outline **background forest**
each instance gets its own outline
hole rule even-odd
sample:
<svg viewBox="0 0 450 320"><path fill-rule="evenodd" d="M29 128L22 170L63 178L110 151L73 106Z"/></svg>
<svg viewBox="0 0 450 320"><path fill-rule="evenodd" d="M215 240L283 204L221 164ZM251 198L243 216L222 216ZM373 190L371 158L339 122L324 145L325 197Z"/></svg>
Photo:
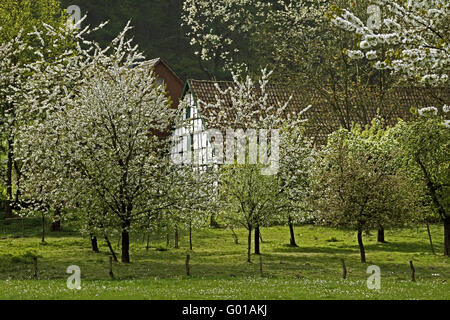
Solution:
<svg viewBox="0 0 450 320"><path fill-rule="evenodd" d="M97 25L104 21L109 21L108 26L95 33L96 40L102 43L107 43L120 32L130 18L134 29L130 31L130 36L134 36L141 49L149 59L159 57L165 59L182 80L193 78L204 79L208 77L202 70L199 63L199 58L195 56L181 25L181 17L183 0L102 0L98 1L86 0L61 0L61 7L66 8L71 5L78 5L81 9L82 16L87 15L86 24L93 26ZM221 74L220 78L225 79L227 75Z"/></svg>

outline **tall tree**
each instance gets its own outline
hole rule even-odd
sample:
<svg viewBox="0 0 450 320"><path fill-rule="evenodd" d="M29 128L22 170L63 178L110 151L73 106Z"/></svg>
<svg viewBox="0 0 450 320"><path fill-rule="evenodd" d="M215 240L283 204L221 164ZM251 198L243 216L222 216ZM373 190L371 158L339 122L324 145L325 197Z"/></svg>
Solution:
<svg viewBox="0 0 450 320"><path fill-rule="evenodd" d="M33 1L29 0L5 0L0 3L0 44L2 44L2 60L1 64L2 76L0 83L0 139L6 150L6 175L5 179L6 191L6 217L11 216L14 203L19 203L20 191L19 185L22 176L20 170L21 164L15 157L16 130L22 120L31 114L24 114L23 110L18 110L18 105L23 103L25 89L23 85L34 71L29 65L40 58L36 53L35 48L40 46L40 40L35 35L36 30L42 30L44 24L58 28L65 28L67 18L61 9L58 0ZM40 54L50 57L54 56L63 51L64 47L49 47Z"/></svg>
<svg viewBox="0 0 450 320"><path fill-rule="evenodd" d="M247 262L251 262L252 231L255 230L255 254L260 254L259 237L259 231L262 227L270 225L275 219L277 212L277 197L279 184L275 176L261 174L262 165L245 163L247 164L239 164L223 167L221 171L220 184L220 198L222 206L222 217L233 225L246 228L248 231Z"/></svg>
<svg viewBox="0 0 450 320"><path fill-rule="evenodd" d="M27 190L32 198L43 194L51 200L63 202L67 207L77 208L79 204L83 204L83 210L91 210L90 214L103 215L98 221L108 221L108 226L114 225L121 234L122 242L122 262L130 262L129 249L131 229L146 215L156 214L171 205L167 196L177 171L165 154L169 147L166 133L173 124L175 111L171 109L163 89L156 82L151 71L135 65L143 56L125 35L130 28L128 24L107 49L101 49L97 43L85 42L81 37L80 42L88 45L88 49L81 49L81 55L64 54L65 60L42 77L56 82L49 82L54 90L66 94L57 100L48 100L43 107L42 101L33 104L38 108L48 109L44 121L29 124L20 139L26 159ZM68 87L60 88L61 84L50 75L69 73L74 65L79 64L83 81L81 85L75 88Z"/></svg>
<svg viewBox="0 0 450 320"><path fill-rule="evenodd" d="M392 146L392 140L375 120L373 126L365 130L355 127L350 131L343 128L330 135L327 146L322 152L322 159L318 163L314 178L316 206L318 210L318 221L323 221L331 225L346 227L356 230L361 262L366 262L365 248L363 242L363 231L382 226L394 225L405 219L411 207L411 194L403 176L396 166L395 150Z"/></svg>
<svg viewBox="0 0 450 320"><path fill-rule="evenodd" d="M423 190L426 196L422 201L426 206L431 209L433 216L438 218L444 224L444 255L450 256L450 173L450 130L442 122L442 116L437 116L437 108L426 109L419 110L423 115L411 122L400 122L395 129L400 149L403 150L403 161L413 186L416 185L421 190Z"/></svg>
<svg viewBox="0 0 450 320"><path fill-rule="evenodd" d="M354 57L367 56L372 56L375 63L375 68L391 70L407 79L411 79L420 83L432 85L439 85L447 83L449 75L449 31L450 25L448 12L450 7L450 3L445 0L415 1L399 1L375 0L374 4L384 9L383 15L380 19L378 29L363 22L356 13L338 7L334 8L333 22L343 29L354 33L360 37L359 48L351 52ZM380 50L383 46L386 50L385 54L380 54Z"/></svg>
<svg viewBox="0 0 450 320"><path fill-rule="evenodd" d="M280 213L279 218L281 223L288 225L290 237L290 246L297 246L294 230L294 225L309 220L312 216L312 210L309 199L312 193L311 182L312 170L317 157L317 153L310 139L305 136L303 126L293 126L295 127L284 126L280 133L280 161L279 170L277 174L280 186L280 191L278 195L283 202L279 209Z"/></svg>
<svg viewBox="0 0 450 320"><path fill-rule="evenodd" d="M365 24L361 19L358 14L340 7L333 7L332 22L344 30L355 33L360 40L357 48L347 52L352 59L359 59L365 56L374 61L374 67L378 70L386 70L393 74L399 75L405 80L413 81L420 85L429 86L448 86L448 81L450 69L449 30L450 26L448 13L450 6L449 2L444 0L416 1L398 1L376 0L373 5L380 11L383 7L383 16L378 16L378 21L375 25L369 20ZM449 111L444 108L444 113Z"/></svg>
<svg viewBox="0 0 450 320"><path fill-rule="evenodd" d="M263 70L262 75L256 83L249 75L242 80L235 74L233 84L225 90L218 89L216 104L199 102L199 112L204 116L205 123L213 125L220 131L226 132L226 163L220 170L219 189L222 212L225 218L248 229L248 262L251 258L250 253L252 233L255 229L255 252L260 253L258 231L275 220L282 208L286 208L286 200L280 195L287 189L282 186L281 179L278 174L282 162L284 166L283 170L286 180L289 169L287 163L280 161L279 131L284 127L288 131L296 127L301 122L300 117L305 110L287 110L290 100L287 96L285 101L275 101L269 98L270 94L273 98L275 88L269 85L270 74ZM285 151L284 157L296 156ZM224 146L213 146L218 150L224 150ZM295 175L301 171L291 170L291 174Z"/></svg>

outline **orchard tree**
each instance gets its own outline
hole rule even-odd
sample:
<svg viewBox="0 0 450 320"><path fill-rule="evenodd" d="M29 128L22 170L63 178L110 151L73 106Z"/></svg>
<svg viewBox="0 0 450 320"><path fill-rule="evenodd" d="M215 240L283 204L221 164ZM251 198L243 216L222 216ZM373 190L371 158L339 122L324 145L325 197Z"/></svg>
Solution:
<svg viewBox="0 0 450 320"><path fill-rule="evenodd" d="M77 208L79 203L92 215L102 215L101 219L121 233L122 243L122 262L130 262L129 249L130 233L144 216L161 212L173 204L167 195L176 178L176 169L167 156L169 145L166 136L173 124L175 111L170 108L164 90L156 82L152 71L135 65L143 56L125 35L130 28L128 24L122 33L113 40L109 48L100 50L98 45L87 42L88 50L80 49L82 59L67 55L67 63L58 65L60 73L64 73L73 60L80 62L83 82L78 88L54 86L58 96L62 92L67 94L60 100L47 100L43 106L41 100L34 105L47 110L45 121L32 123L24 130L20 142L27 147L24 156L29 191L32 198L44 193L46 198L63 202L68 208ZM57 74L55 68L50 74Z"/></svg>
<svg viewBox="0 0 450 320"><path fill-rule="evenodd" d="M194 230L202 228L208 225L209 218L217 209L217 180L218 176L217 171L212 167L199 168L194 165L181 164L177 168L178 179L179 183L171 188L170 193L174 199L174 205L168 211L165 222L175 230L175 248L179 248L179 231L187 231L189 239L189 249L193 251L193 242L192 235Z"/></svg>
<svg viewBox="0 0 450 320"><path fill-rule="evenodd" d="M375 0L372 5L375 14L365 24L359 15L338 6L332 7L331 19L333 23L343 29L354 33L360 40L357 47L346 51L348 56L355 60L366 58L372 60L375 68L381 71L387 70L389 73L398 75L407 81L411 80L421 85L430 86L447 86L450 69L449 33L450 19L448 13L450 6L450 2L443 0L417 1L413 0L403 1Z"/></svg>
<svg viewBox="0 0 450 320"><path fill-rule="evenodd" d="M261 78L256 84L249 75L244 80L240 80L238 76L233 75L233 84L223 91L217 86L216 104L206 104L200 101L198 105L199 111L205 118L206 123L212 124L223 131L233 132L232 136L227 136L225 145L226 155L225 166L220 169L219 186L219 198L221 202L222 212L227 220L248 228L248 261L250 262L250 255L252 231L255 230L255 253L259 254L259 231L261 227L266 226L275 220L286 203L280 195L284 190L277 174L280 168L280 157L279 131L284 127L291 129L296 127L301 122L300 118L305 110L288 110L289 98L285 101L276 101L272 99L276 88L270 87L269 82L270 73L263 70ZM270 140L267 140L269 131L271 133ZM296 156L287 152L286 156ZM284 175L288 175L288 170L284 170ZM299 173L293 170L292 174ZM223 146L218 149L223 151Z"/></svg>
<svg viewBox="0 0 450 320"><path fill-rule="evenodd" d="M411 204L411 196L407 187L404 177L396 167L395 156L395 150L391 148L392 142L376 122L371 129L365 130L355 127L350 131L341 129L328 136L328 143L321 155L321 159L318 163L314 175L315 198L318 222L338 226L350 228L357 231L357 238L360 251L361 262L366 262L365 250L362 237L364 231L381 226L389 226L399 223L406 218Z"/></svg>
<svg viewBox="0 0 450 320"><path fill-rule="evenodd" d="M27 109L19 108L23 103L26 90L23 86L34 72L30 65L41 58L38 54L43 54L49 58L56 56L70 46L70 41L63 46L47 47L44 53L35 50L42 42L33 34L38 30L44 29L44 24L59 29L65 29L67 18L58 1L52 0L35 1L31 0L3 0L0 5L0 57L1 61L0 98L0 140L6 150L6 216L11 216L13 207L17 207L20 199L21 163L15 159L15 152L14 145L17 141L16 132L19 128L21 121L30 121L25 118L30 116Z"/></svg>
<svg viewBox="0 0 450 320"><path fill-rule="evenodd" d="M428 108L419 110L423 115L418 117L415 121L407 122L401 121L394 129L400 148L403 152L403 161L409 177L413 185L417 185L420 189L425 191L426 197L424 201L435 217L444 223L444 255L449 256L450 252L450 151L450 130L442 122L442 116L437 116L437 108Z"/></svg>
<svg viewBox="0 0 450 320"><path fill-rule="evenodd" d="M309 199L312 193L311 186L311 177L317 153L310 139L305 136L303 128L299 126L290 127L284 126L280 134L280 167L277 175L280 188L278 196L284 201L280 208L280 222L288 224L290 235L290 245L296 247L297 245L294 230L294 225L309 220L312 216L312 210Z"/></svg>
<svg viewBox="0 0 450 320"><path fill-rule="evenodd" d="M77 26L72 24L65 24L61 27L55 27L44 23L40 29L36 28L28 35L32 38L34 59L29 61L19 70L27 76L20 78L19 86L14 87L15 96L9 98L14 100L14 108L15 112L14 125L10 127L15 137L11 150L15 150L13 160L15 171L17 177L15 186L16 192L15 207L21 217L33 214L42 215L43 219L47 216L53 220L51 228L56 231L64 217L65 200L54 196L60 186L61 180L56 178L66 175L65 168L48 166L49 171L44 167L40 171L36 162L32 175L36 176L41 175L42 179L34 179L29 185L26 180L27 172L22 169L23 163L32 159L37 162L42 150L37 150L29 138L23 136L38 128L38 124L45 120L52 112L59 112L63 107L71 102L77 91L85 81L85 72L93 59L98 59L103 53L97 44L86 40L86 35L103 27L105 23L91 30L88 26L82 30L78 30ZM23 51L29 47L25 44L19 47ZM96 238L92 236L92 244L96 243ZM20 37L14 40L23 44ZM95 47L97 54L92 55Z"/></svg>
<svg viewBox="0 0 450 320"><path fill-rule="evenodd" d="M379 17L378 23L365 23L353 13L347 10L335 7L334 11L333 22L344 29L355 33L360 37L359 48L348 52L354 58L369 56L376 62L375 67L381 69L388 69L420 83L431 85L439 85L448 82L450 56L448 35L450 30L449 17L450 3L445 0L437 0L417 1L413 0L403 1L375 0L374 4L383 9L383 13ZM389 48L384 54L380 54L379 50L383 46Z"/></svg>
<svg viewBox="0 0 450 320"><path fill-rule="evenodd" d="M250 74L256 75L262 67L274 70L272 80L283 85L305 90L313 88L318 96L328 104L330 112L336 115L344 128L350 129L352 120L357 116L360 123L370 124L371 119L367 117L366 106L367 94L371 93L373 99L380 99L380 105L384 105L385 113L390 107L387 101L383 101L384 94L396 80L388 71L371 68L372 56L361 59L352 59L345 53L347 48L358 44L358 38L332 24L329 18L330 7L342 6L355 11L370 20L371 4L369 0L360 1L336 0L275 0L263 2L252 0L221 0L217 1L197 0L185 1L183 19L187 29L187 35L201 62L219 64L219 68L224 72L248 70ZM357 101L359 108L355 111L351 101ZM380 46L380 55L385 50Z"/></svg>
<svg viewBox="0 0 450 320"><path fill-rule="evenodd" d="M201 68L210 79L216 79L221 72L232 70L237 71L244 61L242 58L243 51L240 45L247 43L251 40L251 34L257 29L264 17L270 8L270 4L255 0L241 0L237 1L231 0L208 1L204 0L186 0L183 4L183 11L182 16L183 24L186 28L186 36L190 39L190 43L194 50L194 54L199 58Z"/></svg>
<svg viewBox="0 0 450 320"><path fill-rule="evenodd" d="M237 164L235 165L225 166L221 168L220 183L220 193L221 207L223 211L223 218L233 225L246 228L248 232L247 262L251 262L252 231L255 230L255 254L260 254L259 239L259 230L264 226L269 226L274 220L278 211L278 201L279 184L276 176L261 174L262 165L253 164Z"/></svg>

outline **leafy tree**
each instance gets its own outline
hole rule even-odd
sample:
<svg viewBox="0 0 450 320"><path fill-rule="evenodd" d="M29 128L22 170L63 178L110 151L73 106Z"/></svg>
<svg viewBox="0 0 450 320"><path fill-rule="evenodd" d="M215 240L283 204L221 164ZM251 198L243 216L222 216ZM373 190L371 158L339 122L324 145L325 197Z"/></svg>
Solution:
<svg viewBox="0 0 450 320"><path fill-rule="evenodd" d="M450 131L442 122L442 116L436 116L437 112L436 107L429 110L421 110L422 116L411 122L400 122L394 129L400 147L403 152L402 157L409 177L413 185L417 185L419 190L423 190L426 196L422 201L425 203L426 207L430 208L433 215L443 222L444 226L444 254L449 257L450 253L450 154Z"/></svg>
<svg viewBox="0 0 450 320"><path fill-rule="evenodd" d="M358 50L354 50L352 54L356 57L363 55L370 55L374 57L376 68L392 70L396 73L424 84L437 85L447 82L449 73L449 17L448 13L450 4L447 0L414 1L400 1L374 0L375 4L384 9L383 16L377 29L366 24L352 12L339 8L335 8L334 23L345 30L353 32L361 37ZM384 55L379 54L379 49L382 45L388 48Z"/></svg>
<svg viewBox="0 0 450 320"><path fill-rule="evenodd" d="M175 247L178 248L178 239L180 231L187 231L189 236L189 249L193 251L193 245L192 234L195 229L199 229L208 225L208 221L212 214L216 212L217 182L217 171L213 167L209 167L202 169L197 168L193 165L183 164L177 168L178 178L180 183L172 187L170 192L175 200L174 206L169 209L166 219L166 223L175 229Z"/></svg>
<svg viewBox="0 0 450 320"><path fill-rule="evenodd" d="M220 205L227 220L232 221L248 229L249 233L248 244L248 261L250 261L251 234L255 229L255 252L259 254L259 228L269 225L278 216L282 208L287 209L287 200L279 195L284 191L278 175L281 163L280 158L279 131L284 127L288 131L297 126L303 120L299 120L301 115L306 110L287 110L289 99L274 104L269 101L270 90L274 90L269 84L269 74L264 69L257 83L249 76L242 80L235 74L233 84L225 90L218 89L216 104L206 104L200 101L198 105L199 111L204 117L205 122L211 124L224 131L231 129L234 135L231 140L227 134L226 145L226 165L220 170L219 185L219 194ZM287 161L283 163L283 175L286 182L290 183L296 179L288 180L289 166ZM266 130L271 132L270 142L259 132L259 144L256 130ZM286 157L296 155L285 152ZM295 174L300 171L294 171L289 174ZM224 110L223 105L229 106ZM224 150L222 145L219 150ZM236 147L238 152L234 153Z"/></svg>
<svg viewBox="0 0 450 320"><path fill-rule="evenodd" d="M23 155L26 163L27 184L26 189L32 198L64 203L67 208L76 209L80 206L91 215L102 217L88 220L104 221L106 226L114 226L122 235L122 262L130 262L129 249L130 232L148 215L157 214L172 204L168 195L176 177L175 167L165 155L168 149L165 134L173 124L175 111L169 108L169 103L161 87L157 85L152 72L136 65L136 61L141 60L143 56L125 35L131 27L127 26L112 42L110 47L102 50L98 44L80 41L89 45L87 49L81 49L81 55L64 55L65 60L42 77L50 80L49 87L58 88L56 96L62 95L61 99L49 99L43 106L41 101L35 103L36 108L45 109L47 114L44 121L29 124L20 139L26 151ZM62 87L51 75L70 73L70 68L79 64L83 81L79 87Z"/></svg>
<svg viewBox="0 0 450 320"><path fill-rule="evenodd" d="M371 124L370 110L374 102L380 106L380 114L390 118L395 104L387 99L389 90L398 80L389 70L372 68L374 58L372 51L365 55L347 49L357 45L361 40L359 35L355 36L335 26L331 21L333 16L331 9L342 7L352 10L369 21L373 20L370 15L371 1L325 0L277 0L264 2L253 0L236 1L232 0L222 0L212 3L206 0L185 1L183 19L188 28L187 34L200 59L211 69L212 78L216 78L217 69L227 72L231 70L244 71L255 74L263 67L273 70L272 78L276 83L299 90L312 91L326 108L326 112L335 117L341 126L349 130L355 120L362 125ZM382 44L377 47L379 57L384 57L386 48ZM383 229L379 229L380 241L384 236ZM326 122L323 127L330 127Z"/></svg>
<svg viewBox="0 0 450 320"><path fill-rule="evenodd" d="M395 149L391 148L392 144L388 137L378 124L374 123L372 127L364 131L355 126L351 131L341 129L330 135L327 146L322 152L322 158L315 171L314 180L316 207L318 211L317 217L319 221L335 226L347 227L357 231L357 238L360 251L361 262L366 262L365 248L363 242L363 231L382 226L388 226L400 222L406 218L411 204L411 198L405 180L396 167L395 156Z"/></svg>
<svg viewBox="0 0 450 320"><path fill-rule="evenodd" d="M369 20L365 24L359 14L342 8L338 6L333 7L331 16L333 23L344 30L352 32L360 39L357 50L347 50L349 57L356 60L366 57L372 59L375 69L399 76L406 80L411 80L421 85L432 86L448 85L450 59L448 33L450 24L448 12L450 4L444 0L416 1L399 1L377 0L373 3L378 10L383 9L383 16L378 16L379 22L374 24Z"/></svg>
<svg viewBox="0 0 450 320"><path fill-rule="evenodd" d="M302 126L297 126L290 128L286 126L281 130L280 137L280 167L277 175L280 186L278 197L284 202L279 208L280 212L279 218L281 223L288 223L290 234L290 246L297 246L294 230L294 224L308 221L312 216L312 210L309 199L311 196L311 177L317 153L310 139L305 136Z"/></svg>
<svg viewBox="0 0 450 320"><path fill-rule="evenodd" d="M278 179L274 176L261 174L262 165L253 164L235 164L237 165L226 166L222 168L220 178L220 194L221 206L223 209L223 217L234 225L245 227L248 231L248 242L247 261L251 263L251 255L252 231L255 230L255 253L260 255L259 240L259 231L261 227L270 225L278 211L278 203L277 199L279 188Z"/></svg>
<svg viewBox="0 0 450 320"><path fill-rule="evenodd" d="M49 39L39 39L35 34L37 30L42 30L44 24L65 30L66 18L61 9L58 1L54 0L33 1L29 0L5 0L0 3L0 70L1 74L0 83L0 141L6 152L6 189L6 216L11 216L14 204L18 204L20 196L21 164L15 157L16 132L21 122L30 115L25 108L20 108L19 105L24 103L26 90L24 86L28 79L36 70L31 68L31 64L40 58L36 52L36 48L40 47L42 41ZM66 43L64 47L48 47L39 54L52 58L70 45ZM55 36L47 34L50 38Z"/></svg>

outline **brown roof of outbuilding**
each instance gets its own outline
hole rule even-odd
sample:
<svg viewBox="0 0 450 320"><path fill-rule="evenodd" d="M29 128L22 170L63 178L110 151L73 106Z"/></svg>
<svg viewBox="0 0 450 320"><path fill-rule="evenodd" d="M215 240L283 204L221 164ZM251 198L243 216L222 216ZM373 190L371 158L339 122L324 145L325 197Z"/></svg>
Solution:
<svg viewBox="0 0 450 320"><path fill-rule="evenodd" d="M379 114L389 126L395 124L399 118L407 120L412 118L411 108L419 108L433 106L439 107L445 104L450 105L450 88L399 87L395 87L386 91L383 95L379 94L378 88L370 87L358 92L351 92L345 95L341 94L337 95L331 90L316 90L312 88L299 87L292 89L283 86L269 85L267 89L269 103L277 104L286 102L292 96L288 106L289 112L298 112L310 105L313 106L302 116L307 119L306 126L307 134L313 137L316 142L320 144L326 143L327 135L340 127L350 128L353 123L364 125L369 123ZM216 87L216 83L222 91L233 86L233 82L221 81L188 80L188 85L194 96L194 100L209 104L214 104L218 95L227 105L223 108L229 108L232 102L229 96L222 96ZM202 117L207 118L207 109L203 109ZM212 126L207 119L203 119L207 126Z"/></svg>
<svg viewBox="0 0 450 320"><path fill-rule="evenodd" d="M160 63L164 65L174 76L181 84L182 86L184 82L181 80L175 72L165 60L159 57L149 60L147 60L141 63L141 66L146 67L152 68L156 67Z"/></svg>

